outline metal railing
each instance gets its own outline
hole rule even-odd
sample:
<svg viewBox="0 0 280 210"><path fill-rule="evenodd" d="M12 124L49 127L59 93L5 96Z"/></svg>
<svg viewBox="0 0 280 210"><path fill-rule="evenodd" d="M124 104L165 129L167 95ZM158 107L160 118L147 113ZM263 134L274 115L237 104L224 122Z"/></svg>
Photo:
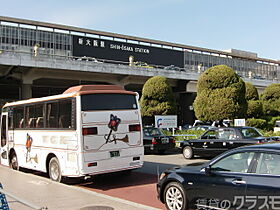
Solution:
<svg viewBox="0 0 280 210"><path fill-rule="evenodd" d="M28 51L10 50L0 50L0 58L1 60L1 55L7 54L19 56L22 54L28 55L32 56L37 59L51 59L64 60L72 62L82 63L86 65L98 65L108 64L115 65L122 65L130 68L137 69L149 69L149 71L157 71L157 73L160 69L165 72L171 72L192 73L196 73L198 78L198 76L204 71L198 71L196 67L197 66L191 65L185 67L187 68L179 68L169 69L165 66L157 65L140 66L134 65L129 65L129 62L119 61L113 60L99 59L92 57L84 57L86 58L80 57L64 55L50 54L39 50L38 54L35 56L34 52L31 51L33 50ZM243 73L245 72L236 72L239 74L243 74L241 75L244 79L251 80L260 81L275 82L279 82L280 78L276 77L272 78L265 78L264 76L259 78L253 78L248 74ZM274 70L276 71L278 76L280 73L278 74L278 70Z"/></svg>

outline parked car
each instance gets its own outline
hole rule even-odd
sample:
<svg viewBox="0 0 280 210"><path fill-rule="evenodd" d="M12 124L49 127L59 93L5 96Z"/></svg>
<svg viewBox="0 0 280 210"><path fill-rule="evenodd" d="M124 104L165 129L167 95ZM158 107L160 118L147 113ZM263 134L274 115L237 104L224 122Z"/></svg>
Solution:
<svg viewBox="0 0 280 210"><path fill-rule="evenodd" d="M179 71L184 70L179 67L174 65L168 65L170 66L165 66L164 69L167 70L172 70Z"/></svg>
<svg viewBox="0 0 280 210"><path fill-rule="evenodd" d="M198 125L200 126L195 126L188 129L186 130L195 131L199 130L206 131L210 129L215 128L214 126L206 125Z"/></svg>
<svg viewBox="0 0 280 210"><path fill-rule="evenodd" d="M144 127L143 130L143 140L144 144L145 152L150 152L162 154L167 150L169 150L175 147L175 139L171 136L167 136L162 132L160 128L150 127Z"/></svg>
<svg viewBox="0 0 280 210"><path fill-rule="evenodd" d="M160 176L157 186L158 197L162 203L165 203L167 209L172 210L207 209L278 209L280 201L280 184L279 180L280 172L280 143L262 144L253 145L237 148L226 152L210 161L199 166L185 166L177 167L164 171Z"/></svg>
<svg viewBox="0 0 280 210"><path fill-rule="evenodd" d="M90 61L96 63L104 63L100 61L93 57L82 56L84 57L80 57L76 58L76 60L81 61Z"/></svg>
<svg viewBox="0 0 280 210"><path fill-rule="evenodd" d="M195 120L194 125L193 123L192 127L198 126L207 125L211 126L212 124L212 122L204 122L199 120Z"/></svg>
<svg viewBox="0 0 280 210"><path fill-rule="evenodd" d="M149 68L154 68L154 67L149 65L145 62L139 61L135 62L134 61L134 66L138 67Z"/></svg>
<svg viewBox="0 0 280 210"><path fill-rule="evenodd" d="M279 132L280 130L280 122L278 119L275 123L274 132Z"/></svg>
<svg viewBox="0 0 280 210"><path fill-rule="evenodd" d="M240 126L241 127L213 127L199 137L201 138L184 141L179 144L182 149L183 156L187 159L191 159L194 155L205 156L214 156L220 154L225 151L231 149L249 144L252 144L272 141L279 140L279 137L264 137L256 128Z"/></svg>

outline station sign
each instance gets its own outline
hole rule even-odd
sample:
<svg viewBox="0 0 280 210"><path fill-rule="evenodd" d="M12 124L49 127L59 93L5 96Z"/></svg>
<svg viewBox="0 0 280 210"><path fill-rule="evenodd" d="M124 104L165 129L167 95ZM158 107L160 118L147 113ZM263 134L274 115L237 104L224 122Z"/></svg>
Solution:
<svg viewBox="0 0 280 210"><path fill-rule="evenodd" d="M177 128L177 115L155 115L155 127L162 128Z"/></svg>
<svg viewBox="0 0 280 210"><path fill-rule="evenodd" d="M183 68L184 64L183 60L184 56L184 52L179 50L163 48L164 47L156 47L148 45L133 44L129 42L123 42L119 41L88 37L73 35L73 56L81 57L85 56L89 57L93 57L97 59L103 59L109 61L118 61L122 62L129 64L129 57L133 56L135 62L144 62L150 65L168 66L171 65L177 66Z"/></svg>

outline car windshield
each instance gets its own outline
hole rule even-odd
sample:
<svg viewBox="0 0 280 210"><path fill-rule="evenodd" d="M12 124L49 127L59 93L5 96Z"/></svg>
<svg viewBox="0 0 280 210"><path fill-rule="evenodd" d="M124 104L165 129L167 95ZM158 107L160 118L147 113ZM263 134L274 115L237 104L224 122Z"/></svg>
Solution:
<svg viewBox="0 0 280 210"><path fill-rule="evenodd" d="M235 139L236 137L235 131L232 129L224 128L220 128L218 129L210 130L204 134L203 135L201 138L204 139L230 139L228 140L232 139Z"/></svg>
<svg viewBox="0 0 280 210"><path fill-rule="evenodd" d="M214 171L220 171L235 172L239 172L246 173L247 172L254 155L254 153L252 152L242 152L240 153L236 153L228 156L220 160L212 165L211 168Z"/></svg>
<svg viewBox="0 0 280 210"><path fill-rule="evenodd" d="M246 138L252 138L261 137L262 135L257 129L253 128L241 128L241 132L245 139Z"/></svg>
<svg viewBox="0 0 280 210"><path fill-rule="evenodd" d="M158 128L144 128L143 130L145 135L148 136L156 136L163 135L162 131Z"/></svg>

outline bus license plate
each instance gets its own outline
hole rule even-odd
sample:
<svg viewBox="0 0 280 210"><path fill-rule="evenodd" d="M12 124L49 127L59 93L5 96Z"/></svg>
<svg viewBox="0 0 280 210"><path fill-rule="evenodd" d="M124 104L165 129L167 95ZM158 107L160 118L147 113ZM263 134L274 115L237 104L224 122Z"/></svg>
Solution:
<svg viewBox="0 0 280 210"><path fill-rule="evenodd" d="M110 154L111 159L113 157L119 157L120 155L119 151L111 151Z"/></svg>

